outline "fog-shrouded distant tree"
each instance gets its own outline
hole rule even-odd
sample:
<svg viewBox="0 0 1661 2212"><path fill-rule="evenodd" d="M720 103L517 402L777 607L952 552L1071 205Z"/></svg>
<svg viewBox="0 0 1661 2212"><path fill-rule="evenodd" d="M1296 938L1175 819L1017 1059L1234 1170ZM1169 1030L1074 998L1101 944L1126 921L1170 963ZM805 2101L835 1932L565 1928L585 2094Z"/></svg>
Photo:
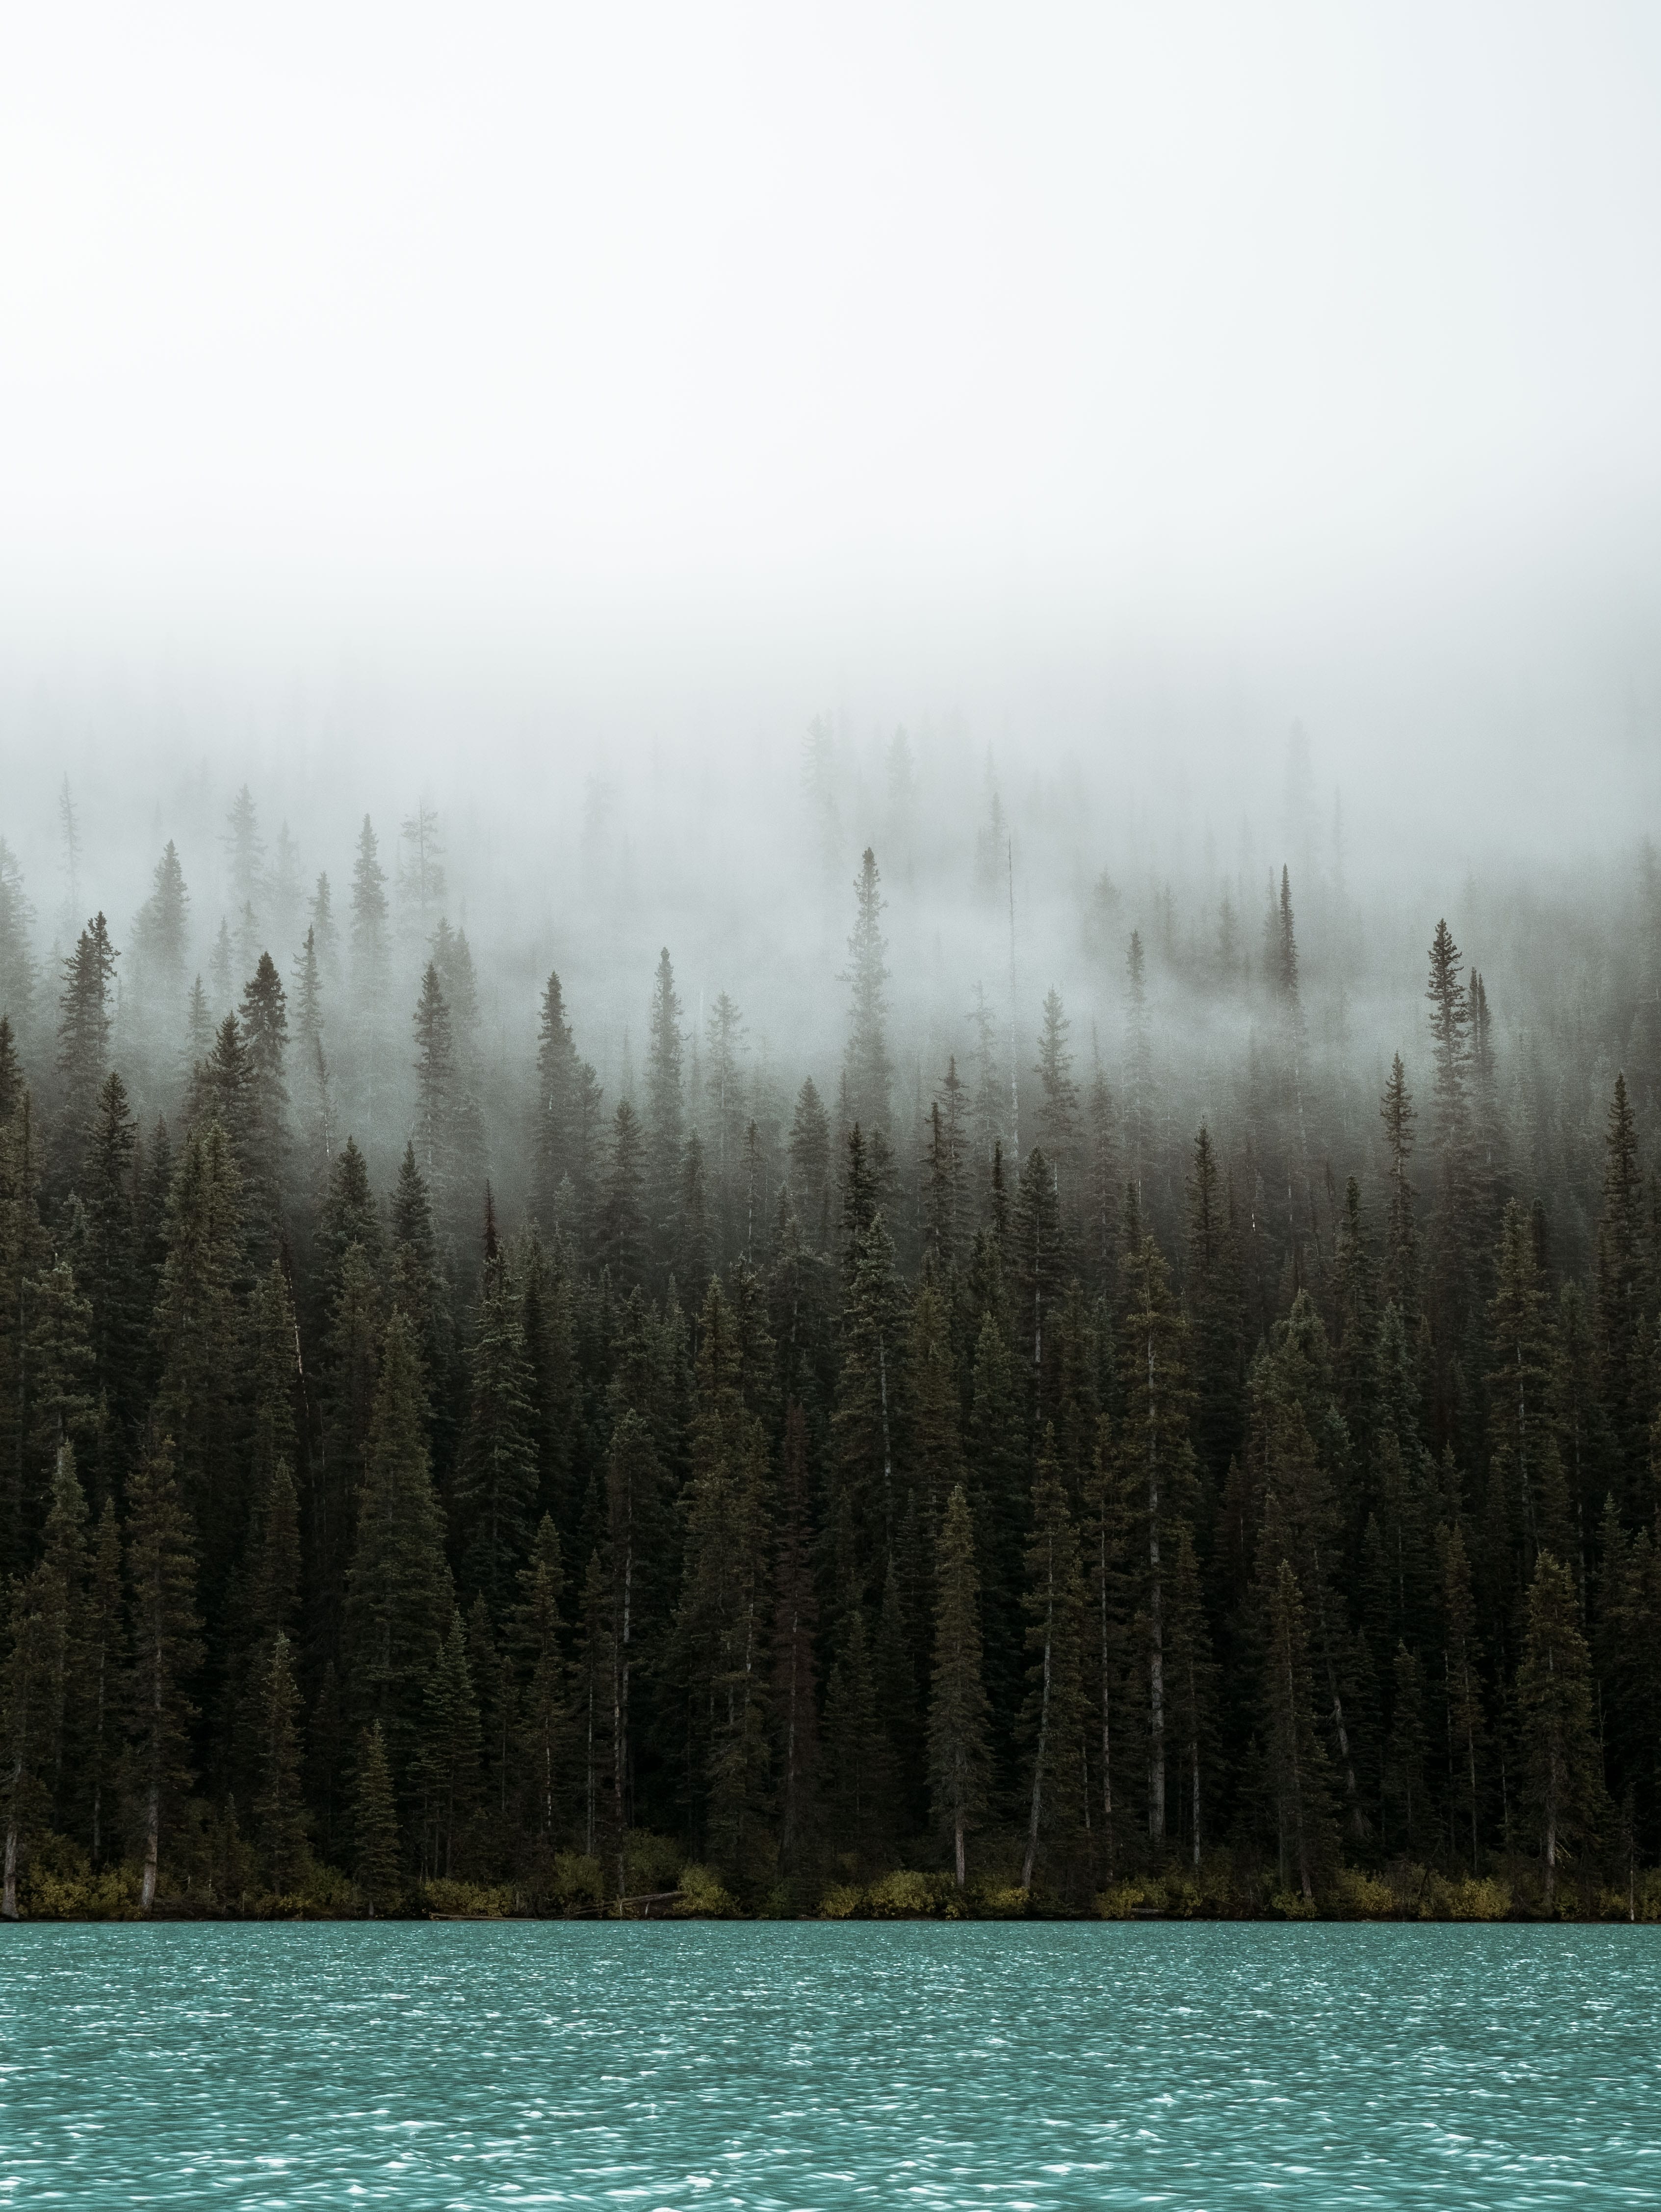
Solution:
<svg viewBox="0 0 1661 2212"><path fill-rule="evenodd" d="M26 1036L31 1029L34 1010L35 963L31 938L33 911L24 893L21 871L9 845L0 837L0 1018L9 1020L15 1036Z"/></svg>
<svg viewBox="0 0 1661 2212"><path fill-rule="evenodd" d="M592 1069L578 1054L558 974L551 972L544 990L538 1043L533 1200L537 1216L546 1231L580 1236L585 1230L593 1208L601 1092Z"/></svg>
<svg viewBox="0 0 1661 2212"><path fill-rule="evenodd" d="M681 1004L667 947L660 952L654 983L649 1021L643 1162L643 1195L648 1226L649 1252L653 1259L666 1266L672 1259L676 1237L684 1131L684 1043L681 1028Z"/></svg>
<svg viewBox="0 0 1661 2212"><path fill-rule="evenodd" d="M265 844L259 830L258 805L246 782L238 791L227 817L224 840L228 857L229 884L238 908L258 901L263 889Z"/></svg>
<svg viewBox="0 0 1661 2212"><path fill-rule="evenodd" d="M181 863L173 841L169 840L154 871L151 892L135 919L132 933L132 950L138 985L153 1012L171 1024L182 1017L188 944L189 898Z"/></svg>
<svg viewBox="0 0 1661 2212"><path fill-rule="evenodd" d="M1153 1110L1151 1025L1147 999L1145 950L1140 930L1133 929L1127 949L1124 1000L1124 1027L1126 1175L1140 1188L1147 1170Z"/></svg>
<svg viewBox="0 0 1661 2212"><path fill-rule="evenodd" d="M74 951L64 961L59 1002L58 1058L58 1106L57 1120L59 1175L67 1188L78 1176L100 1091L108 1071L113 1016L112 996L117 957L101 911L82 930Z"/></svg>
<svg viewBox="0 0 1661 2212"><path fill-rule="evenodd" d="M387 902L385 872L379 860L379 844L369 815L364 815L353 870L350 922L351 984L356 1019L356 1098L360 1102L365 1140L373 1146L379 1139L377 1117L386 1120L387 1072L383 1066L386 1032L384 1003L388 978Z"/></svg>
<svg viewBox="0 0 1661 2212"><path fill-rule="evenodd" d="M639 1280L646 1261L648 1230L645 1200L644 1145L640 1123L627 1099L621 1100L614 1115L610 1153L599 1199L594 1236L595 1256L610 1272L618 1290L626 1289Z"/></svg>
<svg viewBox="0 0 1661 2212"><path fill-rule="evenodd" d="M399 892L406 901L419 936L424 939L444 894L445 876L437 811L423 797L413 813L403 819L399 833L402 853L399 872Z"/></svg>
<svg viewBox="0 0 1661 2212"><path fill-rule="evenodd" d="M848 942L849 963L843 976L850 989L850 1025L844 1061L848 1118L872 1133L888 1129L893 1073L887 1038L887 945L880 927L884 904L874 852L867 847L862 855L861 872L855 882L855 923Z"/></svg>

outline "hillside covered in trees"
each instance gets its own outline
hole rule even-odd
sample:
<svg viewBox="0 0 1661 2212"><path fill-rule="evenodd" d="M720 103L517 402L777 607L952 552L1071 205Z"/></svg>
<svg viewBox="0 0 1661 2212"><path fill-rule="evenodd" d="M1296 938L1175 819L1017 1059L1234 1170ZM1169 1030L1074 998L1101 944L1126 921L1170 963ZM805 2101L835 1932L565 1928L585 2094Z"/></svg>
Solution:
<svg viewBox="0 0 1661 2212"><path fill-rule="evenodd" d="M1509 1027L1445 921L1390 916L1428 947L1399 1038L1356 1040L1329 943L1299 944L1297 881L1277 867L1260 926L1228 901L1186 925L1092 884L1072 917L1098 978L1088 1006L962 976L949 1014L904 1032L876 854L844 891L846 960L801 981L815 1073L751 1049L738 1003L685 1004L670 948L626 986L642 1042L602 1085L555 973L487 1038L483 982L423 806L404 829L395 893L366 818L347 895L302 885L287 832L268 854L246 790L226 829L236 900L200 939L173 843L128 929L95 912L52 954L0 847L0 1570L4 1572L3 1910L368 1911L507 1899L519 1910L852 1911L961 1896L970 1910L1254 1909L1457 1894L1536 1911L1661 1909L1661 1191L1645 1158L1661 1079L1661 883L1647 864L1613 940L1589 908L1586 959L1542 977ZM975 866L995 903L1007 833L995 816Z"/></svg>

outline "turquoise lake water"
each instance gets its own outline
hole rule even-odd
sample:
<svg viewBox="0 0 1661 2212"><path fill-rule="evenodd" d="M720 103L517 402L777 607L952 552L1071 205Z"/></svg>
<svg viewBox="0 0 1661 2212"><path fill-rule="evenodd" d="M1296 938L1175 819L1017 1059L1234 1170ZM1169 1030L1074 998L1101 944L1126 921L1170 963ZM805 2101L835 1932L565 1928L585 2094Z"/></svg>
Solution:
<svg viewBox="0 0 1661 2212"><path fill-rule="evenodd" d="M310 2206L902 2207L1537 2206L1661 2203L1661 1930L1401 1926L401 1924L0 1928L0 2204Z"/></svg>

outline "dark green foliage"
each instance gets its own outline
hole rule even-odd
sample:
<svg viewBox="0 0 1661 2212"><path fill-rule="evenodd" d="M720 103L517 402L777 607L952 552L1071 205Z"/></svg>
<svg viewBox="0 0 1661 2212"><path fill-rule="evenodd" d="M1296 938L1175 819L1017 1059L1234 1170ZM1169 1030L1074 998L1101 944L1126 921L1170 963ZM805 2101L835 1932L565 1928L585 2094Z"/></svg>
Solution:
<svg viewBox="0 0 1661 2212"><path fill-rule="evenodd" d="M7 1903L28 1902L39 1850L128 1866L145 1903L245 1899L311 1911L351 1871L365 1909L394 1911L433 1880L496 1884L533 1910L624 1910L697 1859L748 1910L813 1910L827 1885L930 1869L1073 1911L1128 1878L1271 1881L1285 1910L1333 1896L1341 1855L1393 1882L1495 1876L1527 1911L1601 1909L1661 1854L1660 1194L1651 1175L1654 1055L1630 995L1655 974L1617 940L1565 1047L1548 980L1468 969L1444 925L1432 946L1428 1035L1378 1042L1384 1103L1345 1027L1356 961L1330 883L1272 879L1262 967L1243 959L1237 920L1187 928L1163 888L1088 892L1089 992L959 1017L890 969L875 856L862 863L848 970L852 1015L830 1104L717 987L693 1031L666 951L658 961L636 1114L627 1055L608 1143L559 976L548 975L533 1036L526 970L482 963L444 915L424 808L394 930L371 825L359 837L345 975L323 878L303 940L292 848L267 878L248 793L232 811L233 889L209 993L186 994L196 952L178 851L162 854L118 1009L107 927L91 922L64 969L54 1054L15 868L0 850L0 1498ZM1130 929L1122 1039L1102 962Z"/></svg>

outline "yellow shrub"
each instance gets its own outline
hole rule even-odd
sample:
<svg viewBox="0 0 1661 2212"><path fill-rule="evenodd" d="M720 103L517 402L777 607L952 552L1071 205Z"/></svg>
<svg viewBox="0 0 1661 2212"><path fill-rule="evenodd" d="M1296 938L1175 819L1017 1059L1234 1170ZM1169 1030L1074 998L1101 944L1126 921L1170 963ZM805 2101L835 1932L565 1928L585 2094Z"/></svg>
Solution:
<svg viewBox="0 0 1661 2212"><path fill-rule="evenodd" d="M683 1868L680 1881L680 1894L672 1908L674 1917L728 1918L737 1917L738 1908L735 1902L710 1869L695 1864Z"/></svg>
<svg viewBox="0 0 1661 2212"><path fill-rule="evenodd" d="M1491 1877L1476 1878L1466 1877L1457 1882L1440 1885L1446 1911L1452 1920L1463 1922L1494 1922L1506 1920L1512 1908L1513 1894L1509 1884Z"/></svg>
<svg viewBox="0 0 1661 2212"><path fill-rule="evenodd" d="M940 1917L951 1911L958 1903L955 1884L948 1875L901 1869L885 1875L867 1892L868 1909L873 1917Z"/></svg>
<svg viewBox="0 0 1661 2212"><path fill-rule="evenodd" d="M423 1906L429 1914L443 1916L463 1915L472 1917L501 1918L507 1915L512 1908L512 1891L508 1886L488 1887L447 1880L433 1880L421 1885L420 1896Z"/></svg>
<svg viewBox="0 0 1661 2212"><path fill-rule="evenodd" d="M1359 1869L1345 1868L1340 1871L1333 1885L1332 1903L1348 1917L1369 1919L1393 1917L1401 1909L1397 1895L1389 1882Z"/></svg>
<svg viewBox="0 0 1661 2212"><path fill-rule="evenodd" d="M867 1893L863 1888L848 1884L833 1884L825 1890L820 1902L819 1917L829 1920L847 1920L863 1917L867 1904Z"/></svg>

